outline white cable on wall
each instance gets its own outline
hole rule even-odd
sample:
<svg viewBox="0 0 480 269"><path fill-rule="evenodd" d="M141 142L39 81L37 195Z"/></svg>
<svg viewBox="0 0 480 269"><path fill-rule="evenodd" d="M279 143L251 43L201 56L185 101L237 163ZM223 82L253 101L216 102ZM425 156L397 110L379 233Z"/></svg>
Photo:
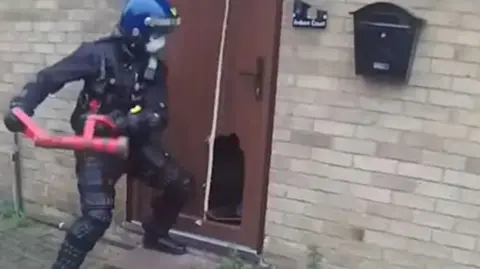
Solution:
<svg viewBox="0 0 480 269"><path fill-rule="evenodd" d="M216 79L213 111L212 120L211 131L208 140L209 149L207 171L205 187L205 191L203 213L203 219L196 223L201 226L207 218L207 214L209 210L209 200L211 188L211 184L213 172L214 150L214 145L216 136L219 112L220 98L222 77L223 71L223 66L224 54L227 30L228 21L230 12L230 0L225 0L225 5L219 51Z"/></svg>

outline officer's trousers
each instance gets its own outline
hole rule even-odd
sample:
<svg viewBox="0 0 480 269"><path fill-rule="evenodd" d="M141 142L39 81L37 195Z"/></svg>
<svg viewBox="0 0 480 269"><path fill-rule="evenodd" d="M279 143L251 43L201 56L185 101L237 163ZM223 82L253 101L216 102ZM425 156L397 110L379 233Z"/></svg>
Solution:
<svg viewBox="0 0 480 269"><path fill-rule="evenodd" d="M115 184L125 171L121 168L126 166L125 161L110 155L98 153L88 153L76 152L76 171L78 179L78 189L82 214L70 227L61 246L56 260L51 269L78 269L86 257L87 253L91 251L97 242L104 234L112 222L115 197ZM178 173L180 168L173 161L167 160L163 174L167 180L157 186L164 188L164 195L154 198L152 202L153 215L150 222L143 226L150 227L159 233L166 233L174 224L188 196L185 186L186 180L180 176L184 173Z"/></svg>

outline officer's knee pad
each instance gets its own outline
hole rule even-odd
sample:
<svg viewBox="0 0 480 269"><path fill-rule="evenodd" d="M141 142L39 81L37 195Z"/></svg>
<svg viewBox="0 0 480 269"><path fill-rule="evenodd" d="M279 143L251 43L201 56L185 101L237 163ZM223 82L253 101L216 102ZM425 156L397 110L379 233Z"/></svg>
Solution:
<svg viewBox="0 0 480 269"><path fill-rule="evenodd" d="M169 195L176 196L181 199L186 199L193 195L194 187L194 182L192 177L188 175L187 175L177 178L177 179L170 182L165 187L164 191L165 195Z"/></svg>
<svg viewBox="0 0 480 269"><path fill-rule="evenodd" d="M74 222L67 233L66 241L72 246L85 252L92 250L98 240L103 236L105 232L109 227L112 221L113 216L111 210L103 209L95 209L91 210L87 210L82 217L81 217Z"/></svg>
<svg viewBox="0 0 480 269"><path fill-rule="evenodd" d="M194 184L193 177L190 175L185 175L178 180L181 187L183 191L187 191L188 193L192 189Z"/></svg>
<svg viewBox="0 0 480 269"><path fill-rule="evenodd" d="M192 196L194 192L195 188L195 183L193 179L193 176L189 175L185 175L178 180L182 194L183 194L186 196Z"/></svg>
<svg viewBox="0 0 480 269"><path fill-rule="evenodd" d="M89 210L85 210L83 216L75 222L72 228L72 234L78 238L92 243L93 244L101 238L105 232L109 227L112 221L113 217L112 211L107 209L93 209Z"/></svg>
<svg viewBox="0 0 480 269"><path fill-rule="evenodd" d="M111 223L113 218L113 214L111 209L89 209L91 210L86 210L86 215L85 217L89 219L92 223L95 223L95 226L99 229L104 229L104 230L108 229Z"/></svg>

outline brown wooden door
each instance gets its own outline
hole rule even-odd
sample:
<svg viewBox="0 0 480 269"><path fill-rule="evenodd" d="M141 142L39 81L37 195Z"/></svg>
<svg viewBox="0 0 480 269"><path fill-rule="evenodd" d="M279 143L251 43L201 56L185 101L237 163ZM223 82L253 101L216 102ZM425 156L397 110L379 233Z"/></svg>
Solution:
<svg viewBox="0 0 480 269"><path fill-rule="evenodd" d="M172 153L186 169L194 174L196 179L196 194L189 202L184 211L184 216L194 218L201 216L203 208L203 197L201 193L207 166L208 147L205 140L210 131L210 127L213 107L214 93L218 56L218 50L222 26L223 7L217 5L217 0L190 1L186 0L175 0L171 2L178 8L182 18L182 25L168 39L166 53L169 71L168 78L168 91L169 111L171 119L163 139L166 150ZM128 180L127 216L128 220L140 221L150 212L151 189L146 187L137 180Z"/></svg>
<svg viewBox="0 0 480 269"><path fill-rule="evenodd" d="M185 19L181 31L170 44L177 47L169 51L172 58L169 62L170 66L170 107L172 111L172 123L167 133L166 145L185 167L195 174L197 183L197 194L179 220L177 229L244 245L260 251L263 239L263 232L273 116L280 20L281 0L253 0L231 1L223 70L219 122L217 134L227 134L234 133L238 136L245 155L245 174L242 224L238 226L232 226L209 221L200 226L195 223L202 216L208 149L205 139L210 132L221 25L223 20L224 0L209 0L195 1L177 0L179 9ZM143 187L133 186L130 198L131 219L139 219L148 204L146 192ZM255 76L246 73L255 74L259 58L264 64L260 85L256 84ZM257 85L262 90L256 91Z"/></svg>

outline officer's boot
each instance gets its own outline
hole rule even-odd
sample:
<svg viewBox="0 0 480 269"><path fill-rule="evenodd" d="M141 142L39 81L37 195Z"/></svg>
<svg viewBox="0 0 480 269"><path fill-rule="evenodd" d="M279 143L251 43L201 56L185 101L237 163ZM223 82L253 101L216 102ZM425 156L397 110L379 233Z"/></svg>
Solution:
<svg viewBox="0 0 480 269"><path fill-rule="evenodd" d="M151 221L142 224L144 231L143 244L144 248L158 251L163 252L174 255L184 255L187 251L186 245L175 240L171 237L167 229L156 227L158 228L154 228L151 225L157 221Z"/></svg>
<svg viewBox="0 0 480 269"><path fill-rule="evenodd" d="M155 197L152 206L152 215L142 224L144 231L143 244L145 248L159 251L175 255L184 255L187 251L186 245L175 240L170 236L169 231L175 223L182 208L184 203L183 201L179 201L178 197L171 197L175 195L173 194L164 193L161 197Z"/></svg>

